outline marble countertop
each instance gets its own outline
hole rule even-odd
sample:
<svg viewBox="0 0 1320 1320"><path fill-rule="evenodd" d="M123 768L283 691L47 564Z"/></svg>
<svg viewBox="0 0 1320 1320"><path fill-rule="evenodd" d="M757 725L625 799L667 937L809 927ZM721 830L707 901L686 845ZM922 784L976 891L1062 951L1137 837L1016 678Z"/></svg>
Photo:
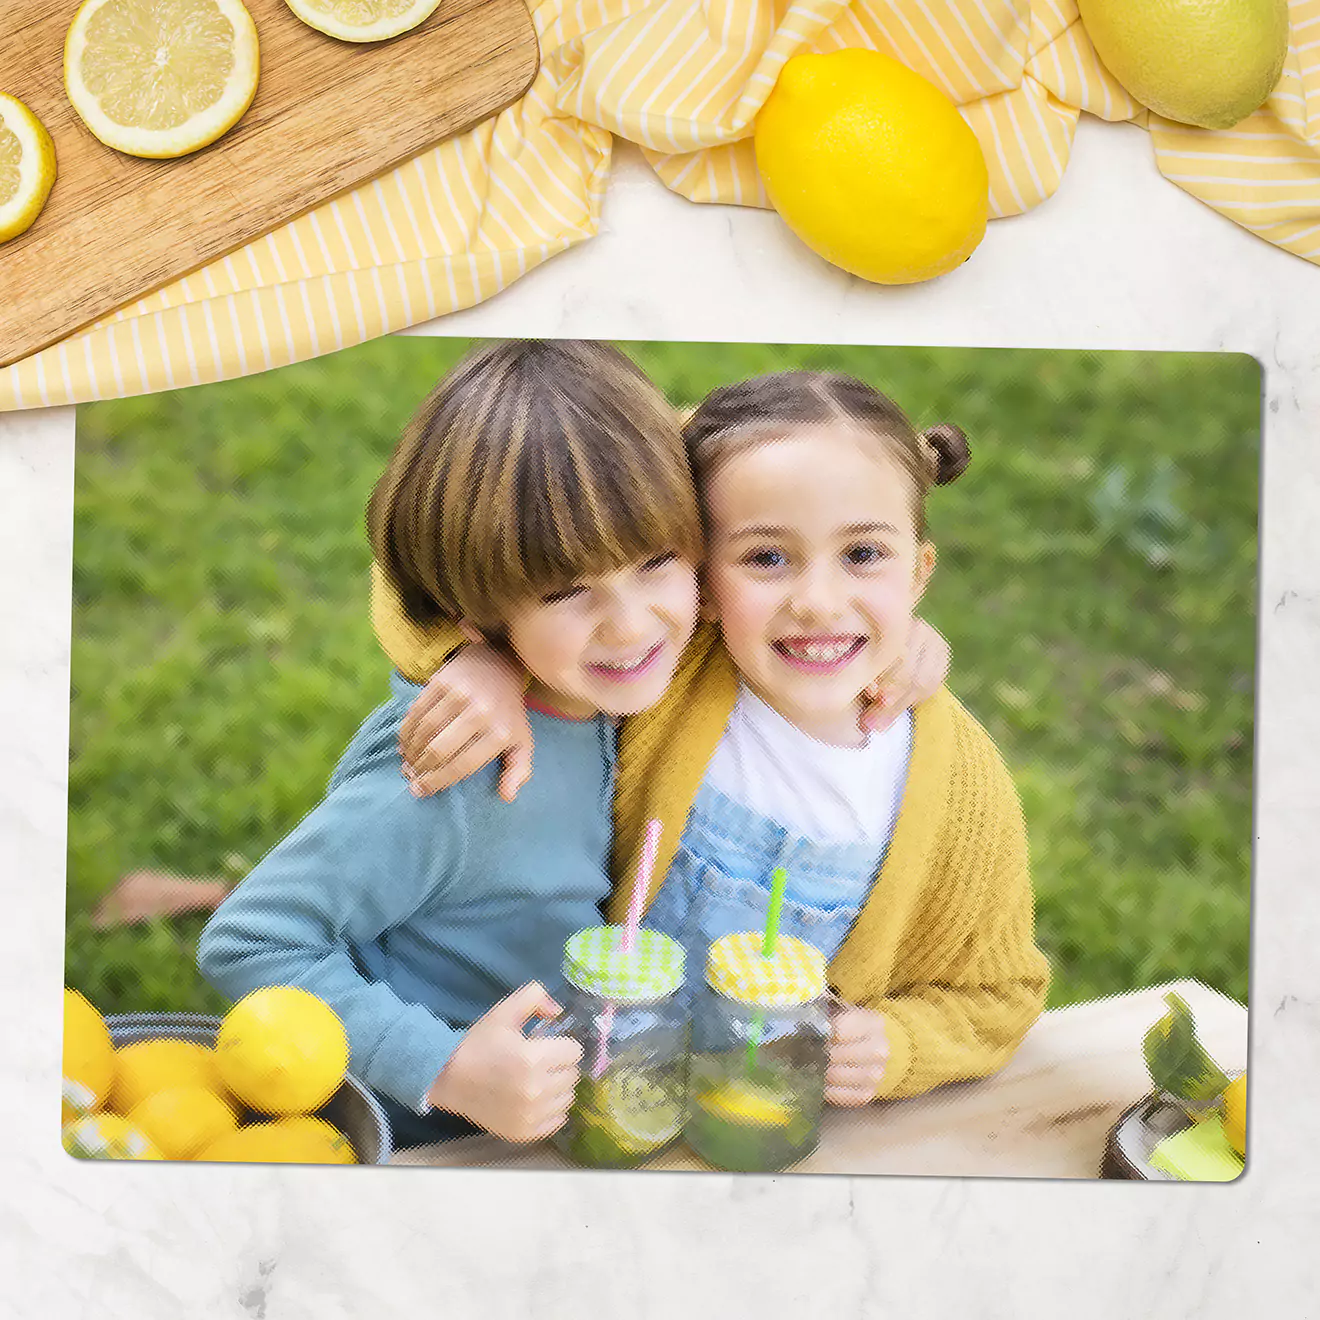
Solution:
<svg viewBox="0 0 1320 1320"><path fill-rule="evenodd" d="M438 333L1243 351L1264 363L1266 385L1260 614L1256 881L1253 919L1251 1164L1231 1187L894 1178L538 1174L511 1170L353 1170L76 1164L61 1152L55 1121L62 966L74 410L0 414L0 729L0 868L13 914L9 955L0 965L0 1126L7 1135L0 1177L0 1312L21 1317L252 1318L417 1316L548 1317L735 1314L1009 1318L1238 1317L1257 1300L1275 1317L1309 1315L1317 1305L1320 1147L1320 995L1311 953L1320 941L1320 888L1314 883L1320 727L1320 269L1267 246L1159 178L1144 132L1085 118L1061 193L1028 216L995 223L973 261L945 281L903 289L872 288L829 269L790 239L773 213L692 205L666 192L631 148L619 152L600 236L528 275L494 300L429 327Z"/></svg>

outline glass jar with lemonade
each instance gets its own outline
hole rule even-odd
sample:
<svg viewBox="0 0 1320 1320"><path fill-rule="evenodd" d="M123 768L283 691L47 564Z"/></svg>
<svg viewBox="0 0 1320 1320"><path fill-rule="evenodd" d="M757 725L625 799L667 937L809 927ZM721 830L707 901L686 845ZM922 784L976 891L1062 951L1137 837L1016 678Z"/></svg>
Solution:
<svg viewBox="0 0 1320 1320"><path fill-rule="evenodd" d="M823 1110L829 1026L825 960L822 952L795 937L779 936L770 955L765 954L762 934L744 931L715 941L710 947L705 982L693 1009L687 1144L708 1163L725 1170L770 1172L798 1163L817 1147Z"/></svg>
<svg viewBox="0 0 1320 1320"><path fill-rule="evenodd" d="M587 1167L632 1168L655 1157L678 1139L685 1123L689 1034L686 1008L680 995L684 973L683 946L656 931L638 930L631 949L625 949L623 927L602 925L577 932L566 943L562 970L568 986L564 1014L547 1027L548 1034L567 1035L582 1045L581 1073L567 1121L553 1137L555 1145L573 1162Z"/></svg>

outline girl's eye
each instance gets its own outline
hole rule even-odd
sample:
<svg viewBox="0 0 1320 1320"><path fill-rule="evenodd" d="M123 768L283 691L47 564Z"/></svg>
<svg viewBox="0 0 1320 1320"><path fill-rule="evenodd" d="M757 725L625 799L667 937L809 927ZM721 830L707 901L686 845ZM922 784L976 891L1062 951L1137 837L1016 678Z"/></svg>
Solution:
<svg viewBox="0 0 1320 1320"><path fill-rule="evenodd" d="M677 558L676 552L670 551L658 555L645 562L642 567L642 572L652 572L673 563Z"/></svg>
<svg viewBox="0 0 1320 1320"><path fill-rule="evenodd" d="M780 550L769 548L754 550L746 555L743 562L750 567L766 571L773 570L783 567L787 562L786 556Z"/></svg>
<svg viewBox="0 0 1320 1320"><path fill-rule="evenodd" d="M860 543L849 548L846 554L847 561L855 566L868 567L876 565L892 557L891 553L888 548L876 543Z"/></svg>

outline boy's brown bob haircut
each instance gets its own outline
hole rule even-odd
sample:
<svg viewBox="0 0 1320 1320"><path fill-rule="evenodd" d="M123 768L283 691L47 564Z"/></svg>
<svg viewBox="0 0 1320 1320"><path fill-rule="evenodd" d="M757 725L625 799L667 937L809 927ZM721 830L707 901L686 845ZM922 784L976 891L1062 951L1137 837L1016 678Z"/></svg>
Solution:
<svg viewBox="0 0 1320 1320"><path fill-rule="evenodd" d="M377 562L392 582L409 617L418 624L442 617L497 631L513 605L671 550L698 563L702 554L701 524L692 477L676 415L659 392L625 353L603 342L518 340L493 344L470 352L442 379L410 421L370 499L367 514L369 539Z"/></svg>

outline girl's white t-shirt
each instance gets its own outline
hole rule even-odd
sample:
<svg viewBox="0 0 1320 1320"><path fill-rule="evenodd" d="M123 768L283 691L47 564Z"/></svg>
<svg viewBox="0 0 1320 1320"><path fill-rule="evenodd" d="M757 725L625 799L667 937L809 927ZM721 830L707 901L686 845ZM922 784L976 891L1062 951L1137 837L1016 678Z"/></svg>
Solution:
<svg viewBox="0 0 1320 1320"><path fill-rule="evenodd" d="M881 734L870 733L862 747L841 747L823 743L797 728L741 683L735 705L707 772L707 781L716 789L749 810L774 820L791 833L825 844L871 843L880 851L890 840L899 815L913 743L913 717L910 709Z"/></svg>

